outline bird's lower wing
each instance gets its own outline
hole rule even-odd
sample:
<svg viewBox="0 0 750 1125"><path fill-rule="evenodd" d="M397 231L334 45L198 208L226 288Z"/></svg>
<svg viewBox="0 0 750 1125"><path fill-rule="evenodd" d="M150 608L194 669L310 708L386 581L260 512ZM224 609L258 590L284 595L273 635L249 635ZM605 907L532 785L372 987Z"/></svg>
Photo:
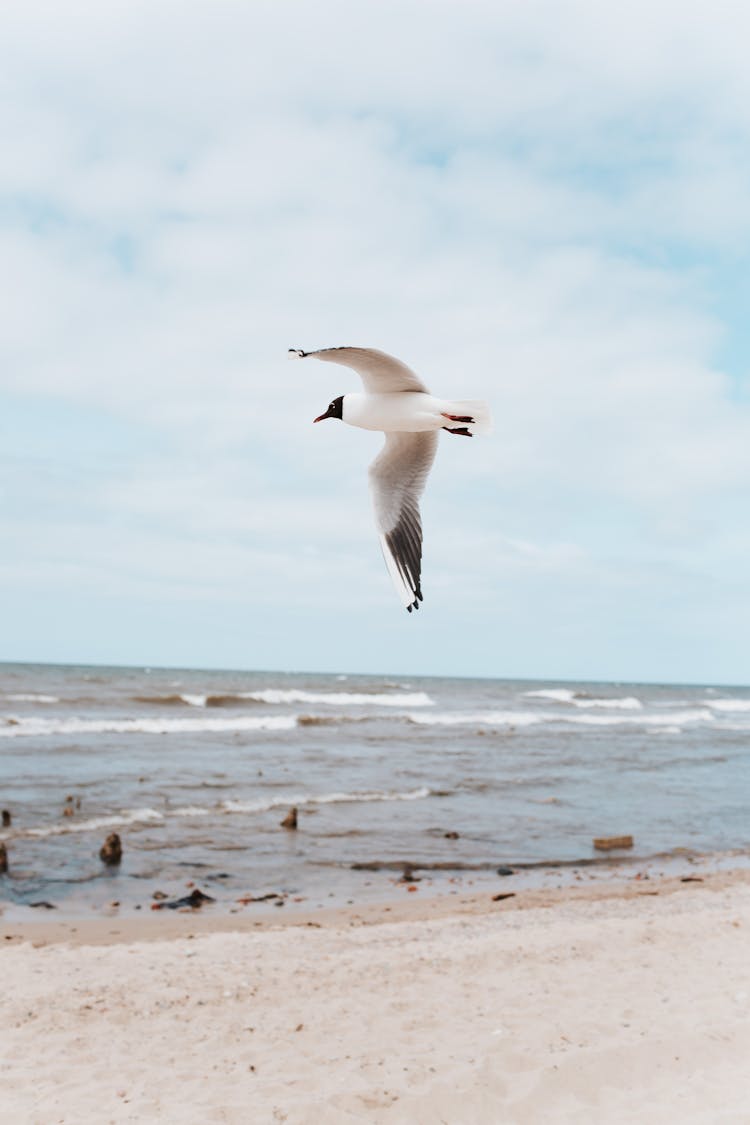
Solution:
<svg viewBox="0 0 750 1125"><path fill-rule="evenodd" d="M436 432L417 433L388 433L382 451L371 465L369 472L376 524L387 568L400 598L410 613L422 601L421 579L422 531L419 501L437 450L438 436Z"/></svg>
<svg viewBox="0 0 750 1125"><path fill-rule="evenodd" d="M415 373L407 366L396 358L376 349L352 347L337 347L308 352L297 349L290 349L290 356L300 358L312 357L320 360L350 367L360 375L365 389L368 393L389 393L403 391L427 392L427 388Z"/></svg>

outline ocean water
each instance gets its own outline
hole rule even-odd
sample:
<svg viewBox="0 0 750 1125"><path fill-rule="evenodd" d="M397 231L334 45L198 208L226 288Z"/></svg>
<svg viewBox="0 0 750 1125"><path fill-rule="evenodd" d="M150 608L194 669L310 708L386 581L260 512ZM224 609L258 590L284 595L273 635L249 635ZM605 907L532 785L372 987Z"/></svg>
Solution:
<svg viewBox="0 0 750 1125"><path fill-rule="evenodd" d="M500 864L524 874L669 860L670 855L732 857L742 863L750 853L750 688L601 684L119 668L0 665L0 808L9 809L13 823L0 831L9 856L9 875L0 877L0 901L18 906L43 900L72 913L103 909L110 901L147 906L155 889L177 897L193 882L225 907L243 896L282 892L311 904L384 895L407 866L436 888L494 878ZM633 834L636 847L624 856L595 853L593 836ZM97 856L102 841L113 830L123 839L124 857L119 869L105 869ZM291 805L300 809L296 833L278 826Z"/></svg>

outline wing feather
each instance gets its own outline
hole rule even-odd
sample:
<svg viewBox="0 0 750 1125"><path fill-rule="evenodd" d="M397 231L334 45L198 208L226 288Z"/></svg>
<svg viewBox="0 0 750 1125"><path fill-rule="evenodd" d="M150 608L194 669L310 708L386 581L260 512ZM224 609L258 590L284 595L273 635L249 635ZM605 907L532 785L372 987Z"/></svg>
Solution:
<svg viewBox="0 0 750 1125"><path fill-rule="evenodd" d="M313 357L317 359L350 367L360 375L365 389L369 393L389 393L403 391L416 391L427 392L426 386L410 368L399 360L377 349L350 347L337 347L308 352L297 349L290 349L290 356L301 358Z"/></svg>
<svg viewBox="0 0 750 1125"><path fill-rule="evenodd" d="M437 450L438 436L437 432L408 433L387 433L383 449L370 467L369 474L377 527L386 565L395 587L405 607L411 612L423 598L421 586L422 529L419 501Z"/></svg>

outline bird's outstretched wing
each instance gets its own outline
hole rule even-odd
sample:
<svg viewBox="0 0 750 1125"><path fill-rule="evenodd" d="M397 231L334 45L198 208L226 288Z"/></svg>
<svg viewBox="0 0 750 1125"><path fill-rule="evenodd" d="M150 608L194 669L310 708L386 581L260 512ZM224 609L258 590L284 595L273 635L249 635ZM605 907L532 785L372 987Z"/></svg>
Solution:
<svg viewBox="0 0 750 1125"><path fill-rule="evenodd" d="M377 349L350 347L337 347L308 352L298 349L289 349L290 357L306 358L310 357L350 367L360 375L365 389L369 393L389 393L403 391L427 392L426 386L412 370L399 360Z"/></svg>
<svg viewBox="0 0 750 1125"><path fill-rule="evenodd" d="M434 459L438 443L438 434L434 432L405 433L392 432L387 434L384 447L369 469L369 475L377 528L387 568L400 598L410 613L422 601L421 580L422 530L419 501Z"/></svg>

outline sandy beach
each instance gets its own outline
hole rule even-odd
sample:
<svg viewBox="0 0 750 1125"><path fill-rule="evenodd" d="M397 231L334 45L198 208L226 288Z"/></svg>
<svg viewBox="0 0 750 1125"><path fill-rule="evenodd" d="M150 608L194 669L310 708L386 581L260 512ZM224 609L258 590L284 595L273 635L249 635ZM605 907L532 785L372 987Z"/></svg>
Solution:
<svg viewBox="0 0 750 1125"><path fill-rule="evenodd" d="M750 1122L750 957L750 875L738 872L703 875L699 881L657 880L519 893L497 902L489 894L423 898L416 894L386 903L304 914L212 918L202 913L69 922L0 923L3 945L1 1104L5 1120L38 1125L137 1122L377 1123L471 1125L553 1122Z"/></svg>

